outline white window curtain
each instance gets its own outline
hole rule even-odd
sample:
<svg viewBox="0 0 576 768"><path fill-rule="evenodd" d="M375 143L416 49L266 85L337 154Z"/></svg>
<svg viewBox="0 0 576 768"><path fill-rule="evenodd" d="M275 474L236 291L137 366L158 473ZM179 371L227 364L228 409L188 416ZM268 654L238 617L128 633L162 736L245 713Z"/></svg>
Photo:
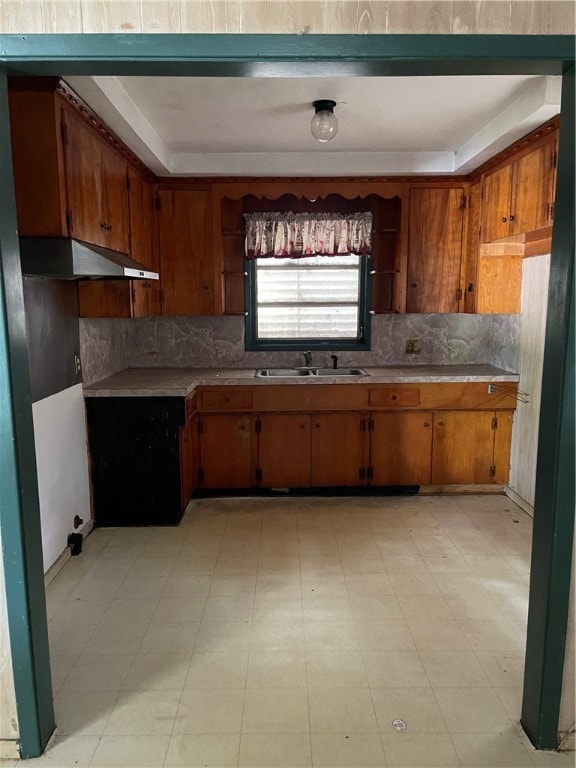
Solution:
<svg viewBox="0 0 576 768"><path fill-rule="evenodd" d="M246 258L250 260L260 258L299 258L345 254L368 255L371 251L372 214L368 212L345 214L334 214L286 213L268 212L245 214L246 229L245 248Z"/></svg>

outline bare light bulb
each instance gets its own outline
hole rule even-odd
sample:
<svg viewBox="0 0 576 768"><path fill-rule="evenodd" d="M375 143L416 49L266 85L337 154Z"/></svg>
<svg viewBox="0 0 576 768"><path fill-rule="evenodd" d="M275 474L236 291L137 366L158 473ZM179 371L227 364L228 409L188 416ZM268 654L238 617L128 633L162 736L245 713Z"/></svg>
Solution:
<svg viewBox="0 0 576 768"><path fill-rule="evenodd" d="M333 112L336 102L332 100L318 100L313 102L315 113L311 121L311 132L314 138L321 142L327 142L334 138L338 129L338 121Z"/></svg>

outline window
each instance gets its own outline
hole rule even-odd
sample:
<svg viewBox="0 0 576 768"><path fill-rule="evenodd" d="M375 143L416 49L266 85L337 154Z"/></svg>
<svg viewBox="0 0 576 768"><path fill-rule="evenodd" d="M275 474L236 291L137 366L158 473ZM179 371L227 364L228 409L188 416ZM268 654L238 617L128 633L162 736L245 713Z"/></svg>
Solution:
<svg viewBox="0 0 576 768"><path fill-rule="evenodd" d="M338 350L369 349L369 316L366 300L369 276L368 257L355 254L340 254L332 256L320 256L294 259L288 258L259 258L248 261L247 298L246 347L253 350L310 349L331 349Z"/></svg>

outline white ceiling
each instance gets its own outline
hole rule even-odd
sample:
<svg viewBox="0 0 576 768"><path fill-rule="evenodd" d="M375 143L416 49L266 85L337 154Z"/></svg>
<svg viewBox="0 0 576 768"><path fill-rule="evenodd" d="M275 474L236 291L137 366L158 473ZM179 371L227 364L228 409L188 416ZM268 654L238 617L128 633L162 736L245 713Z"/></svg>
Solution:
<svg viewBox="0 0 576 768"><path fill-rule="evenodd" d="M273 78L241 78L105 77L68 77L69 84L157 175L214 175L293 176L431 174L464 174L560 111L560 77L528 76ZM322 145L312 137L309 127L315 99L332 99L338 103L334 111L340 124L336 138Z"/></svg>

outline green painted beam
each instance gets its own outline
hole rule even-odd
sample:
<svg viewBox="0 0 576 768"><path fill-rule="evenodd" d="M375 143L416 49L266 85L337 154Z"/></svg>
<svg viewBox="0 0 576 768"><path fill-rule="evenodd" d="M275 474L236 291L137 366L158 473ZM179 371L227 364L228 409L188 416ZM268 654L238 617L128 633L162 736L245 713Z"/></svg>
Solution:
<svg viewBox="0 0 576 768"><path fill-rule="evenodd" d="M295 35L143 34L108 35L92 34L49 35L21 34L0 36L0 59L11 73L44 75L99 74L180 75L269 77L275 76L326 77L338 75L395 76L475 74L562 74L562 62L574 58L574 38L570 36L438 35Z"/></svg>
<svg viewBox="0 0 576 768"><path fill-rule="evenodd" d="M0 70L0 225L0 518L8 617L21 750L21 757L35 757L41 754L55 727L52 699L40 521L28 362L28 354L22 280L16 225L16 215L9 136L7 82L6 74Z"/></svg>
<svg viewBox="0 0 576 768"><path fill-rule="evenodd" d="M538 749L555 749L558 744L558 728L569 605L575 500L575 423L574 274L575 242L574 141L575 131L574 65L568 68L563 78L559 157L544 360L539 436L526 659L521 723L532 741Z"/></svg>

